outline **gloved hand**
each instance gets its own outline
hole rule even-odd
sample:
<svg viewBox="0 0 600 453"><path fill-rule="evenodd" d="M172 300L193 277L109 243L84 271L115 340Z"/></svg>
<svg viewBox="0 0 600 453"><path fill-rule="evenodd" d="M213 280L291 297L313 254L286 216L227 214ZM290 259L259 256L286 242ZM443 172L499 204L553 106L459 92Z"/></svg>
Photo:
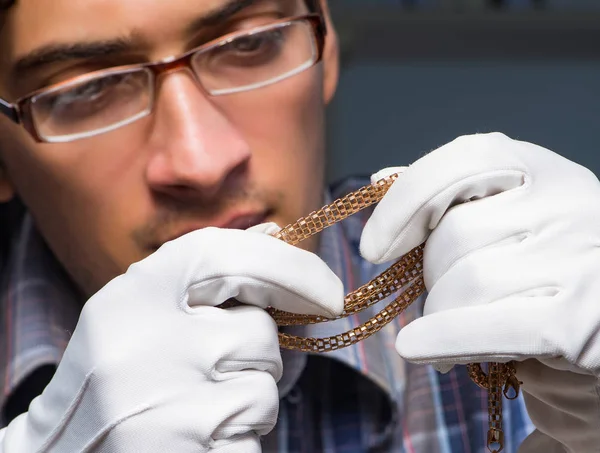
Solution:
<svg viewBox="0 0 600 453"><path fill-rule="evenodd" d="M524 383L523 390L530 415L538 430L523 445L521 452L600 452L600 208L600 183L591 171L537 145L512 140L500 133L462 137L422 158L405 170L377 207L364 230L361 242L361 254L370 261L380 263L397 258L427 239L424 254L424 279L428 294L424 308L424 316L405 327L397 338L396 348L401 356L412 362L433 364L439 369L448 369L457 363L517 361L517 375ZM373 177L378 179L397 170L388 168Z"/></svg>
<svg viewBox="0 0 600 453"><path fill-rule="evenodd" d="M148 258L131 266L127 272L111 282L85 304L78 324L54 378L40 397L36 398L27 413L17 418L5 429L3 453L56 452L60 453L97 452L191 453L206 452L260 453L259 435L267 434L274 426L278 413L278 392L276 384L283 373L276 324L263 308L268 306L303 314L337 315L343 308L343 287L340 281L317 256L263 233L274 226L270 224L247 231L208 228L188 234L166 244ZM230 298L252 305L223 310L215 307Z"/></svg>

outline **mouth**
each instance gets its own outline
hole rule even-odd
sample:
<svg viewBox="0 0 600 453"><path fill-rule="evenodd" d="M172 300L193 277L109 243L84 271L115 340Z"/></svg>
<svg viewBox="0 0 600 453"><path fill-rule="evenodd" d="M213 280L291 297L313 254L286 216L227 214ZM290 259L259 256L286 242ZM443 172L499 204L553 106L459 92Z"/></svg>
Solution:
<svg viewBox="0 0 600 453"><path fill-rule="evenodd" d="M259 213L249 214L237 216L226 222L220 225L213 225L219 228L228 229L234 229L245 230L261 224L266 222L267 218L272 214L269 212L263 212Z"/></svg>
<svg viewBox="0 0 600 453"><path fill-rule="evenodd" d="M245 230L267 222L272 215L272 211L265 211L261 212L243 213L231 214L228 216L224 216L220 219L213 222L206 222L189 225L173 234L160 243L154 244L152 248L155 252L162 244L176 239L184 235L204 228L213 227L227 229Z"/></svg>

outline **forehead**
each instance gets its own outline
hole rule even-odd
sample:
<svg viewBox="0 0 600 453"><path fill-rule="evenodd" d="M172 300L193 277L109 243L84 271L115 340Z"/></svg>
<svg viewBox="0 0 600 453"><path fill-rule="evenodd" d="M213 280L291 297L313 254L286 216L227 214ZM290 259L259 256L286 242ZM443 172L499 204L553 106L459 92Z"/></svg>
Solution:
<svg viewBox="0 0 600 453"><path fill-rule="evenodd" d="M95 0L17 0L16 4L7 12L5 25L2 32L4 44L9 43L8 48L2 49L5 56L13 56L27 53L34 49L49 42L68 43L122 37L130 38L134 35L147 43L168 41L182 38L182 31L193 19L222 10L241 10L250 12L254 9L275 6L287 8L297 6L301 1L291 0Z"/></svg>

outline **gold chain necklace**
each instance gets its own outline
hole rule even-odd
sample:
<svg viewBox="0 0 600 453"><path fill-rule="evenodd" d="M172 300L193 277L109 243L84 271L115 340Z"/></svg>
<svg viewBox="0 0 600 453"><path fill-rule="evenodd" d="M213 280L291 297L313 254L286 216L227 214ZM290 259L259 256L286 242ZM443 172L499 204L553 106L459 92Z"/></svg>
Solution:
<svg viewBox="0 0 600 453"><path fill-rule="evenodd" d="M279 326L298 326L326 322L344 318L357 313L393 295L393 301L362 325L338 335L325 338L306 338L279 332L279 339L281 348L317 353L332 351L352 345L373 335L389 323L425 292L423 276L423 243L402 257L390 267L372 280L346 296L344 313L333 319L316 316L300 315L269 308L268 311ZM399 174L394 174L375 183L361 188L337 200L283 228L274 236L293 246L313 236L328 227L380 201L397 178ZM480 364L467 364L469 375L472 381L482 388L488 390L488 429L487 446L491 453L498 453L504 449L504 435L502 425L502 397L513 399L518 397L521 383L516 377L515 362L504 363L489 363L485 372ZM238 304L232 301L220 306L224 308Z"/></svg>

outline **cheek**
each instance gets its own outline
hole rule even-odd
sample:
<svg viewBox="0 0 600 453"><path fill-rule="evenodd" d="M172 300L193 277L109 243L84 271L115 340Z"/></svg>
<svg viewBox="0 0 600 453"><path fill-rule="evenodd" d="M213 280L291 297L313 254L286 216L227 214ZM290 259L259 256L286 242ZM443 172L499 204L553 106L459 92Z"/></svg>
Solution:
<svg viewBox="0 0 600 453"><path fill-rule="evenodd" d="M285 220L292 221L316 208L322 200L324 172L324 103L322 89L323 80L321 65L292 78L264 89L246 93L235 100L236 105L227 105L227 115L247 139L253 151L252 164L252 179L268 190L278 190L286 196L285 207L290 218Z"/></svg>
<svg viewBox="0 0 600 453"><path fill-rule="evenodd" d="M40 230L51 248L77 282L91 292L95 291L107 281L125 270L128 263L141 258L139 251L134 248L128 233L144 218L142 185L137 179L139 164L135 154L125 152L115 139L101 147L92 141L69 145L31 145L26 139L10 141L11 149L20 151L7 156L7 167L18 194L34 217ZM10 144L3 140L0 146L6 146Z"/></svg>

